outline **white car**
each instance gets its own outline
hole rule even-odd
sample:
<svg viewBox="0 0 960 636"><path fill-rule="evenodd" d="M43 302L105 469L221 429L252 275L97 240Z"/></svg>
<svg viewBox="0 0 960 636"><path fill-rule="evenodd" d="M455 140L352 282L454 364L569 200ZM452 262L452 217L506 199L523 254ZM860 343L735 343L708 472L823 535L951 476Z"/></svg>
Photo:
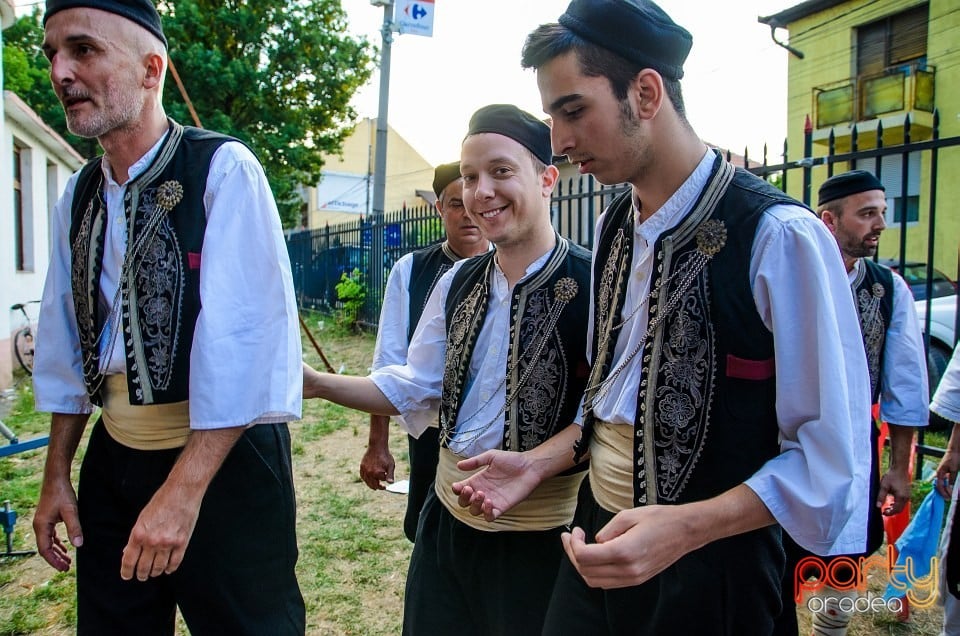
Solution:
<svg viewBox="0 0 960 636"><path fill-rule="evenodd" d="M931 299L930 330L930 345L928 355L928 368L931 396L935 389L951 357L955 341L958 297L956 294ZM921 329L926 330L926 300L914 301Z"/></svg>

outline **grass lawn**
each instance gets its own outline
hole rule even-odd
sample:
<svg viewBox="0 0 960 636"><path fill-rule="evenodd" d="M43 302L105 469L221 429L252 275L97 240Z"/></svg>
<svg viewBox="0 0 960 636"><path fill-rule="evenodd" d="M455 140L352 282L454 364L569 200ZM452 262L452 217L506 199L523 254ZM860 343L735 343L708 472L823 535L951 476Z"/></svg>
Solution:
<svg viewBox="0 0 960 636"><path fill-rule="evenodd" d="M294 469L298 499L299 578L307 609L307 633L319 635L358 635L399 634L406 569L411 547L401 532L405 497L368 489L358 478L358 464L366 444L367 416L316 399L305 404L303 420L291 425ZM19 634L67 635L75 632L74 573L58 574L37 556L0 559L0 636ZM34 548L31 520L38 494L45 448L0 459L0 474L3 478L0 501L9 500L19 516L12 539L14 551ZM316 315L307 321L333 367L351 375L366 374L375 341L371 335L345 335L330 327L321 329ZM849 633L854 636L873 634L939 634L940 610L915 611L906 625L885 613L857 616ZM24 440L47 432L48 415L34 413L28 383L22 381L5 423ZM408 470L405 435L393 426L391 446L397 461L397 479L404 479ZM321 369L321 360L305 338L304 347L306 362ZM810 632L808 612L800 609L801 634ZM885 581L871 579L871 592L882 595ZM926 444L942 446L946 439L936 441L928 435ZM239 510L237 523L253 523ZM187 634L181 622L178 632Z"/></svg>
<svg viewBox="0 0 960 636"><path fill-rule="evenodd" d="M367 416L319 400L305 403L303 420L291 425L294 470L298 500L299 579L307 610L307 633L321 635L399 635L405 577L411 546L402 533L405 496L371 491L359 480L358 465L366 444ZM0 559L0 636L20 634L66 635L75 633L75 579L72 571L58 574L38 556ZM13 537L13 550L33 550L32 513L38 497L45 448L0 459L0 502L7 498L18 515ZM374 337L366 335L330 337L330 328L320 331L314 317L310 326L331 364L349 374L365 374L372 357ZM21 380L10 413L2 419L23 440L48 432L49 415L33 413L29 383ZM396 479L407 477L406 437L394 426L391 446L397 461ZM322 361L305 339L305 360L319 369ZM256 523L237 510L237 523ZM179 633L188 634L181 621Z"/></svg>

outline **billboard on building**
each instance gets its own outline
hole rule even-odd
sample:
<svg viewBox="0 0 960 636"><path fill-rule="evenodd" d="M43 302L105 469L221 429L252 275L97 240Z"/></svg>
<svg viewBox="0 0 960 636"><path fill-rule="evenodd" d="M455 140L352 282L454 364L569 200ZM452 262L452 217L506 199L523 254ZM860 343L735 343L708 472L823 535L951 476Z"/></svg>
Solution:
<svg viewBox="0 0 960 636"><path fill-rule="evenodd" d="M349 212L359 214L366 214L372 198L372 179L365 175L359 175L346 173L324 172L322 179L317 188L317 206L319 210L342 212Z"/></svg>

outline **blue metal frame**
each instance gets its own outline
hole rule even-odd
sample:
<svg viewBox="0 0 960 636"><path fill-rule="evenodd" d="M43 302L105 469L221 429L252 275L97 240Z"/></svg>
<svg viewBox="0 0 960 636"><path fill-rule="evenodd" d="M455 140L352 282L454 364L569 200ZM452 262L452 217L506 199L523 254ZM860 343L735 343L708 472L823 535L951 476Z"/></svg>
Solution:
<svg viewBox="0 0 960 636"><path fill-rule="evenodd" d="M0 457L6 457L18 453L39 448L48 444L50 436L46 435L34 439L12 443L6 446L0 446Z"/></svg>

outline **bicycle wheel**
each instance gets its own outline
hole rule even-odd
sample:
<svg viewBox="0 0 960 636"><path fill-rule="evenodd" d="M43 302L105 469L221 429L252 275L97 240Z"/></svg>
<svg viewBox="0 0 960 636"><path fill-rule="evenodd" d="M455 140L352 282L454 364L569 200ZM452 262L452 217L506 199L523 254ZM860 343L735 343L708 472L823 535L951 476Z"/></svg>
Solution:
<svg viewBox="0 0 960 636"><path fill-rule="evenodd" d="M14 349L16 357L20 365L27 375L32 375L34 359L34 338L30 327L24 327L15 334L14 341Z"/></svg>

